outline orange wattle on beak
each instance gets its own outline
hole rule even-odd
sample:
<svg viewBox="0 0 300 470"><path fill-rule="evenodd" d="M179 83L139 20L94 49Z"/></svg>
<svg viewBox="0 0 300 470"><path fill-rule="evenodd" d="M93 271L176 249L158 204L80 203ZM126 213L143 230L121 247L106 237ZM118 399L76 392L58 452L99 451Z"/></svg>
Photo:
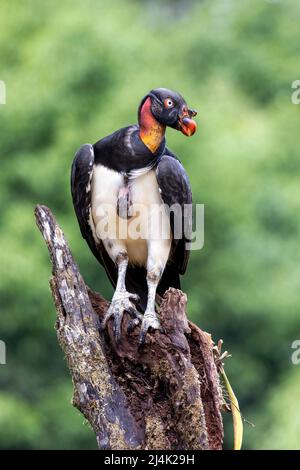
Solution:
<svg viewBox="0 0 300 470"><path fill-rule="evenodd" d="M181 121L180 119L180 129L183 134L187 136L191 136L195 133L197 129L197 125L195 121L192 119L188 117L184 117Z"/></svg>

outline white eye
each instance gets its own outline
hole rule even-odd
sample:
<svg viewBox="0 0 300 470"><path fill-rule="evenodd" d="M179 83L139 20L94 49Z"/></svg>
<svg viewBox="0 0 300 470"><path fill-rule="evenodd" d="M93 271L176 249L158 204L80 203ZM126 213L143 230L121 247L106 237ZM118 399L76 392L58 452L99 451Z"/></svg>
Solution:
<svg viewBox="0 0 300 470"><path fill-rule="evenodd" d="M171 98L167 98L164 103L166 108L170 108L174 106L173 100Z"/></svg>

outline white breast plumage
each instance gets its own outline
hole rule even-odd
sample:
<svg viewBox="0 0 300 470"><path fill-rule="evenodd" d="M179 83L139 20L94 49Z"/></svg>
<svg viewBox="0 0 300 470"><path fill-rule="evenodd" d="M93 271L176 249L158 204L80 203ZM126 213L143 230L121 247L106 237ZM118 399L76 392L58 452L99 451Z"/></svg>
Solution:
<svg viewBox="0 0 300 470"><path fill-rule="evenodd" d="M92 184L92 216L98 240L102 241L113 260L115 255L123 247L128 254L129 260L132 263L146 266L149 249L154 250L153 254L154 258L165 260L168 256L171 242L170 236L160 240L157 224L158 219L162 226L158 229L164 234L170 234L170 225L168 215L161 211L162 202L154 169L148 168L134 171L129 180L129 185L134 216L127 220L119 217L117 213L117 201L119 191L123 184L124 178L122 174L109 169L101 165L97 165L94 169ZM139 219L138 236L132 236L136 215ZM123 233L127 234L123 239ZM122 237L117 236L121 233Z"/></svg>

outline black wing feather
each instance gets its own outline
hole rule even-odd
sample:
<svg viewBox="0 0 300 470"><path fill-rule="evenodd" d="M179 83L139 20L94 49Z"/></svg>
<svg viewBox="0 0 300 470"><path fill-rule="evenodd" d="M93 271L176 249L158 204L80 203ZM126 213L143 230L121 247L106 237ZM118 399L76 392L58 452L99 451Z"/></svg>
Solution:
<svg viewBox="0 0 300 470"><path fill-rule="evenodd" d="M191 212L184 210L184 206L188 204L192 205L192 193L188 177L181 163L173 153L166 149L170 155L165 154L160 161L156 170L156 174L161 196L164 203L170 207L175 204L180 205L182 217L181 220L183 237L179 239L173 239L170 257L168 263L169 265L165 271L165 273L169 272L169 277L171 274L171 267L177 274L184 274L188 265L189 253L188 244L191 238L192 216ZM174 219L172 211L170 217L171 229L174 234Z"/></svg>

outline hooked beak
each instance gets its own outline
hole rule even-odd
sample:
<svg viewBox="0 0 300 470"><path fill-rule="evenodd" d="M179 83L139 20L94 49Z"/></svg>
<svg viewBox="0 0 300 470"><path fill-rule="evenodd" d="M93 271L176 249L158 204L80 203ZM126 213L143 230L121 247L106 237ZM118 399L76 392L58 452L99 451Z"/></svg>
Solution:
<svg viewBox="0 0 300 470"><path fill-rule="evenodd" d="M183 134L187 136L191 136L195 133L197 129L197 125L195 121L192 118L197 115L197 111L189 108L187 114L184 115L179 117L178 122L178 130L180 130Z"/></svg>

